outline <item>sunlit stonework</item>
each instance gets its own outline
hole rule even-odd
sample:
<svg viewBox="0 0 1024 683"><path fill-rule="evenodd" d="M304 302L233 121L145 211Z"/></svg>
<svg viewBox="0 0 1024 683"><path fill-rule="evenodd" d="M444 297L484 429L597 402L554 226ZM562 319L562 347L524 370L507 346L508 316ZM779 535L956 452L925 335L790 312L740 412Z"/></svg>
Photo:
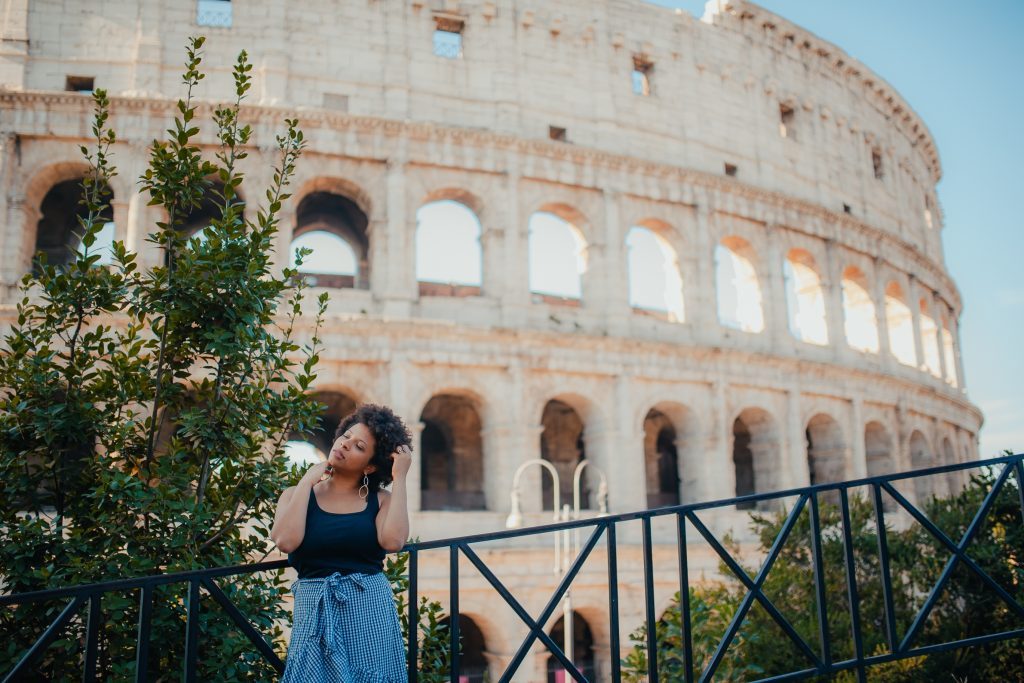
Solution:
<svg viewBox="0 0 1024 683"><path fill-rule="evenodd" d="M277 261L286 266L298 245L318 249L303 269L310 283L331 293L318 385L329 426L361 400L389 403L415 427L418 463L410 474L414 534L424 539L498 530L506 523L515 469L530 458L545 458L560 474L560 500L573 501L572 473L582 457L608 476L608 505L614 513L975 459L981 412L966 399L958 342L960 295L942 261L943 216L934 190L942 172L936 147L923 121L884 80L835 46L750 3L710 2L702 19L635 0L489 1L473 0L384 0L312 4L262 0L134 0L54 3L8 0L0 59L0 315L10 321L20 280L40 248L58 261L74 249L75 183L81 177L93 87L108 89L117 137L110 232L152 265L162 259L145 238L160 218L136 189L150 145L172 118L186 36L207 34L203 98L227 96L235 53L248 49L256 82L243 114L255 125L254 143L245 168L253 188L269 185L275 136L296 115L309 140L282 224ZM524 632L475 575L465 575L460 600L467 640L463 671L503 670ZM608 646L604 561L599 551L573 588L579 658L607 677ZM550 538L480 553L535 614L554 585ZM638 529L622 529L620 563L622 624L628 629L643 621ZM526 524L549 521L555 489L536 467L524 475L520 502ZM676 588L674 533L656 526L659 611ZM419 589L446 601L448 557L426 555ZM600 480L592 468L581 480L582 515L596 513ZM539 645L521 680L543 680L548 655ZM733 526L744 540L744 510L712 518L716 530ZM715 574L715 557L694 551L690 570ZM957 483L942 480L910 494L919 498ZM188 227L201 231L212 209L202 208ZM315 437L306 456L327 445Z"/></svg>

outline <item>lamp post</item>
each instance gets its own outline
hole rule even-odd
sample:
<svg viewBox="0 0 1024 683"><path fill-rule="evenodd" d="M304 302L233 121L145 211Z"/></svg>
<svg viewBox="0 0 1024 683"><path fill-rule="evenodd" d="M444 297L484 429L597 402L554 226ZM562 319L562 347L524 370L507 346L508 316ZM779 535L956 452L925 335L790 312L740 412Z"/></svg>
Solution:
<svg viewBox="0 0 1024 683"><path fill-rule="evenodd" d="M582 460L576 465L573 475L573 505L571 511L568 504L561 506L560 489L560 480L557 470L549 461L538 458L526 461L519 466L514 474L511 495L511 509L506 521L506 528L517 528L522 525L522 518L519 489L521 476L526 469L533 466L540 466L551 474L553 482L553 522L566 521L580 519L582 471L588 466L598 473L600 480L598 491L599 515L608 514L607 500L608 496L607 479L602 471L586 460ZM554 575L563 575L567 572L571 556L579 543L578 532L572 533L568 530L556 532L555 539L555 556ZM574 641L571 584L563 595L563 649L568 660L574 662Z"/></svg>

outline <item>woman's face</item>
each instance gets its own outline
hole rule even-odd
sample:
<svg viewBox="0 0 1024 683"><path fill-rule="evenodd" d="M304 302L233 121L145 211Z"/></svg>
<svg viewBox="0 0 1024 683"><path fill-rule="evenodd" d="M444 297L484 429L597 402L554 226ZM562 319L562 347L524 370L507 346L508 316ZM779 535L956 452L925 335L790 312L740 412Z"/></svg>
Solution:
<svg viewBox="0 0 1024 683"><path fill-rule="evenodd" d="M375 448L375 439L367 426L361 423L356 423L350 427L341 435L335 441L328 456L328 462L335 470L354 471L360 472L373 471L374 467L368 467Z"/></svg>

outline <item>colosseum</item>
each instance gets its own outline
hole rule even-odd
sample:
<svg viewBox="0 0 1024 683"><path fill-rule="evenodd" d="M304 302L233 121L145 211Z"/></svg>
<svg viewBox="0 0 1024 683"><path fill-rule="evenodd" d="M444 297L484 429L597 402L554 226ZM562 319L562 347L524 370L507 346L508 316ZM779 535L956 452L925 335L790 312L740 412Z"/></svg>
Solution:
<svg viewBox="0 0 1024 683"><path fill-rule="evenodd" d="M75 188L85 169L78 146L88 144L92 89L110 92L117 168L108 232L152 266L163 258L146 238L160 218L137 188L152 143L175 114L186 38L206 34L202 114L232 92L230 69L239 50L250 51L255 82L243 114L255 125L245 184L256 198L269 181L283 119L297 116L309 140L285 212L276 258L283 266L299 244L318 249L303 271L315 289L331 293L317 390L329 424L361 400L389 403L415 427L419 456L410 481L414 536L428 539L503 529L515 494L526 525L550 521L555 498L574 500L573 470L585 461L578 499L584 515L712 499L975 459L982 414L966 397L957 336L962 300L943 264L940 157L926 125L893 87L840 48L751 3L711 0L700 18L637 0L368 0L322 3L210 0L5 0L0 59L0 311L9 321L22 277L40 249L58 262L75 248ZM502 672L526 630L467 564L459 598L467 681ZM577 659L598 679L606 678L611 657L604 561L599 550L572 588ZM546 538L488 546L481 554L534 614L552 592L552 542ZM622 637L643 621L640 530L624 528L619 539ZM655 528L659 610L678 586L673 531ZM420 590L448 601L448 554L422 558ZM714 528L744 534L746 511L729 509L712 518ZM545 680L548 652L538 645L519 679ZM517 468L538 457L552 465L559 482L533 467L515 482ZM709 551L696 554L690 572L715 573L716 559ZM197 231L207 219L200 209L189 222Z"/></svg>

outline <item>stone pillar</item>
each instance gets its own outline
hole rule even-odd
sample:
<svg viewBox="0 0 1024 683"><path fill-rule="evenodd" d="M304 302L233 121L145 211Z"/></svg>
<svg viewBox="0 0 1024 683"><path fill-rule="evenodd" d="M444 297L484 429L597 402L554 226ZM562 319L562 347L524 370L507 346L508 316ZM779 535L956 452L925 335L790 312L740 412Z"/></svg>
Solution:
<svg viewBox="0 0 1024 683"><path fill-rule="evenodd" d="M933 291L930 299L932 314L936 327L936 331L939 361L940 376L943 381L947 381L949 370L946 366L946 360L943 319L945 316L945 306L937 292Z"/></svg>
<svg viewBox="0 0 1024 683"><path fill-rule="evenodd" d="M485 226L480 235L481 255L481 294L491 299L500 299L502 294L506 275L503 269L503 259L502 248L505 242L504 228L496 226L489 227Z"/></svg>
<svg viewBox="0 0 1024 683"><path fill-rule="evenodd" d="M963 366L961 354L961 348L958 319L958 315L955 311L950 314L950 331L953 339L955 368L954 369L957 379L957 385L961 392L966 394L967 389L964 380Z"/></svg>
<svg viewBox="0 0 1024 683"><path fill-rule="evenodd" d="M850 447L851 459L848 465L848 475L853 478L862 478L867 476L866 448L865 439L865 427L863 415L863 400L859 397L854 397L851 402L850 438Z"/></svg>
<svg viewBox="0 0 1024 683"><path fill-rule="evenodd" d="M386 402L398 416L402 418L412 434L414 448L420 444L420 435L424 426L419 421L410 402L408 383L409 374L416 371L402 351L392 350L387 368L388 372L387 398ZM416 462L408 474L408 506L410 511L419 511L421 507L420 476L420 468Z"/></svg>
<svg viewBox="0 0 1024 683"><path fill-rule="evenodd" d="M524 423L523 408L524 403L522 367L516 360L508 365L501 393L506 400L505 406L489 408L483 433L484 465L484 489L488 509L507 513L510 509L510 494L515 468L527 458L525 454L530 453L529 457L536 457L533 453L539 440L539 435L532 448L525 441L522 427Z"/></svg>
<svg viewBox="0 0 1024 683"><path fill-rule="evenodd" d="M726 393L726 384L720 379L716 379L711 385L711 425L708 431L709 436L701 473L703 481L699 488L699 496L696 500L709 500L729 498L736 496L736 471L733 454L732 416L727 412Z"/></svg>
<svg viewBox="0 0 1024 683"><path fill-rule="evenodd" d="M503 211L495 213L503 223L503 237L500 291L494 293L501 298L502 308L502 324L513 329L521 327L525 322L530 301L529 287L528 238L528 227L520 211L519 187L520 179L519 159L515 151L509 151L507 158L507 169L504 179L504 197L502 203Z"/></svg>
<svg viewBox="0 0 1024 683"><path fill-rule="evenodd" d="M829 342L833 351L833 358L838 360L847 355L849 348L845 337L843 299L842 292L842 265L839 260L838 250L833 239L826 239L825 244L825 257L826 261L824 270L825 276L822 283L825 299L826 319Z"/></svg>
<svg viewBox="0 0 1024 683"><path fill-rule="evenodd" d="M417 287L415 273L414 236L409 228L410 220L407 198L408 184L406 176L406 152L404 142L387 165L387 219L386 240L375 239L374 255L387 254L387 259L373 258L372 284L375 296L383 300L382 315L390 317L405 318L410 315L411 305L416 298Z"/></svg>
<svg viewBox="0 0 1024 683"><path fill-rule="evenodd" d="M603 191L605 222L603 234L604 243L602 271L603 277L603 291L600 302L604 307L605 318L608 331L614 335L624 335L628 333L631 310L629 301L630 281L628 270L628 261L624 240L625 235L621 221L620 194L613 190Z"/></svg>
<svg viewBox="0 0 1024 683"><path fill-rule="evenodd" d="M162 83L163 49L161 34L163 8L160 3L147 3L138 4L138 14L133 52L131 76L131 88L124 94L134 97L155 97L160 95Z"/></svg>
<svg viewBox="0 0 1024 683"><path fill-rule="evenodd" d="M908 277L908 289L907 296L913 323L914 345L916 357L916 365L917 369L927 372L925 364L925 357L923 351L921 320L918 290L918 283L914 275L910 274Z"/></svg>
<svg viewBox="0 0 1024 683"><path fill-rule="evenodd" d="M684 279L684 298L686 319L694 331L694 338L705 342L717 336L717 319L715 277L713 256L715 245L710 224L709 211L705 201L696 206L696 229L693 235L693 243L684 258L688 265L683 272L695 275L694 279L688 281Z"/></svg>
<svg viewBox="0 0 1024 683"><path fill-rule="evenodd" d="M644 435L642 424L623 424L620 419L617 425L614 421L607 425L601 461L598 465L609 479L609 509L615 512L623 512L647 509L644 443ZM632 382L627 374L620 374L615 379L613 411L607 413L613 416L632 416L634 403ZM595 488L598 479L592 478Z"/></svg>
<svg viewBox="0 0 1024 683"><path fill-rule="evenodd" d="M766 231L765 251L760 269L765 288L762 298L764 308L766 332L770 335L772 348L775 353L787 355L793 351L793 339L788 328L788 318L782 266L783 262L778 242L778 229L774 224L768 224Z"/></svg>
<svg viewBox="0 0 1024 683"><path fill-rule="evenodd" d="M895 361L891 348L886 309L885 281L882 275L882 261L879 257L875 257L873 263L873 280L872 295L874 300L877 326L879 339L879 351L882 368L891 374Z"/></svg>
<svg viewBox="0 0 1024 683"><path fill-rule="evenodd" d="M800 399L800 393L797 388L793 387L786 390L786 429L783 447L782 470L778 488L802 487L810 485L810 475L807 458L806 447L806 430L801 420Z"/></svg>

